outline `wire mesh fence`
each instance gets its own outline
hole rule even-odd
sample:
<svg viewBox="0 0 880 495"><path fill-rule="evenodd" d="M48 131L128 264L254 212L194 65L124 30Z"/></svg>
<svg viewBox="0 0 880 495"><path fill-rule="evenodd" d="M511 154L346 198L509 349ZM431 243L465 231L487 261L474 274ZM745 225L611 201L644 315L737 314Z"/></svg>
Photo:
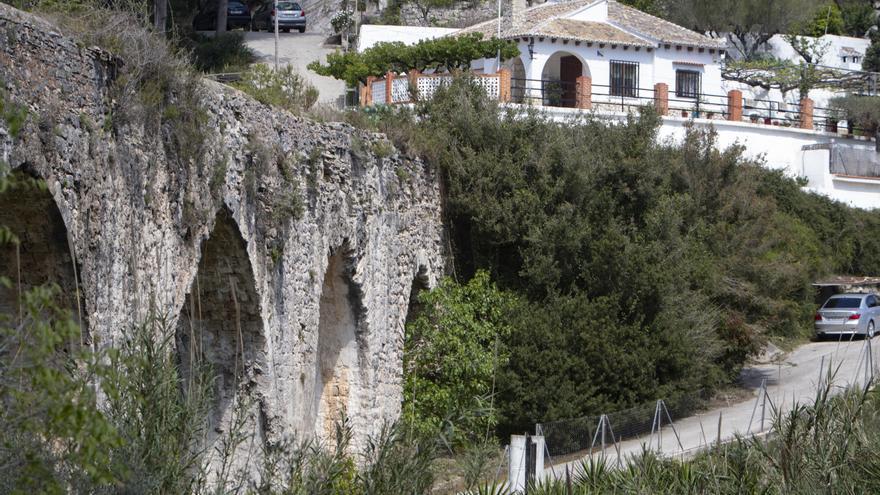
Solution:
<svg viewBox="0 0 880 495"><path fill-rule="evenodd" d="M872 340L841 334L836 341L815 345L805 356L803 352L787 361L749 367L742 373L739 386L744 395L738 400L726 401L703 390L683 393L648 402L623 410L564 420L536 424L536 434L544 437L546 447L545 464L549 474L557 475L567 468L576 469L583 459L602 455L610 465L623 466L631 457L649 449L666 456L685 456L715 444L724 443L738 437L772 433L773 415L787 411L798 405L811 404L822 389L833 395L852 387L869 387L880 370L880 343L874 344Z"/></svg>

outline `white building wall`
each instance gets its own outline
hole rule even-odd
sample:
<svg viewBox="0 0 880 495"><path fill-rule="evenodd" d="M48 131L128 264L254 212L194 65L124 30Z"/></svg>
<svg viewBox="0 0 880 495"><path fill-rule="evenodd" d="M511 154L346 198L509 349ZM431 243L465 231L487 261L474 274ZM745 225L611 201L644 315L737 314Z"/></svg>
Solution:
<svg viewBox="0 0 880 495"><path fill-rule="evenodd" d="M664 82L669 85L670 97L671 99L675 91L676 69L700 71L702 75L702 93L717 95L727 94L722 87L722 82L720 64L723 59L723 55L720 49L711 54L707 48L701 53L698 48L693 48L691 52L684 46L679 50L672 46L670 48L660 47L655 50L653 79L657 82ZM684 61L686 64L675 63Z"/></svg>

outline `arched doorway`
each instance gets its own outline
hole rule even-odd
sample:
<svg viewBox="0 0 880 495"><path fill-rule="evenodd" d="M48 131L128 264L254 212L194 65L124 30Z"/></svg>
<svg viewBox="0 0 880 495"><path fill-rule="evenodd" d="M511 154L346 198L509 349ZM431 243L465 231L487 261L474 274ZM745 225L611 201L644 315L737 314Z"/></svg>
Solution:
<svg viewBox="0 0 880 495"><path fill-rule="evenodd" d="M570 52L560 51L554 53L547 61L542 71L542 88L543 104L548 106L575 107L577 102L576 98L577 94L576 82L579 76L589 76L589 67L576 55Z"/></svg>
<svg viewBox="0 0 880 495"><path fill-rule="evenodd" d="M514 103L521 103L524 101L527 79L524 65L520 57L515 57L511 63L511 71L512 75L511 82L511 101Z"/></svg>

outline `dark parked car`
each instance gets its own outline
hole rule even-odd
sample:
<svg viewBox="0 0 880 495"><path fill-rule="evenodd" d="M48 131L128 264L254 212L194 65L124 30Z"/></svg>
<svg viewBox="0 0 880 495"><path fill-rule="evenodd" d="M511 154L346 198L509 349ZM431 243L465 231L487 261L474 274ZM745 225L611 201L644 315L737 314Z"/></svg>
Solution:
<svg viewBox="0 0 880 495"><path fill-rule="evenodd" d="M288 32L292 29L296 29L301 33L305 31L306 27L306 20L305 13L300 4L290 1L278 1L278 26L280 31ZM275 21L275 9L274 2L270 1L263 4L255 10L252 22L251 29L255 31L263 30L274 31Z"/></svg>
<svg viewBox="0 0 880 495"><path fill-rule="evenodd" d="M238 27L246 29L250 27L251 23L251 14L249 8L241 2L229 0L227 10L227 30L238 28ZM218 4L214 3L207 6L197 14L193 22L194 29L198 31L203 31L216 30L217 12Z"/></svg>

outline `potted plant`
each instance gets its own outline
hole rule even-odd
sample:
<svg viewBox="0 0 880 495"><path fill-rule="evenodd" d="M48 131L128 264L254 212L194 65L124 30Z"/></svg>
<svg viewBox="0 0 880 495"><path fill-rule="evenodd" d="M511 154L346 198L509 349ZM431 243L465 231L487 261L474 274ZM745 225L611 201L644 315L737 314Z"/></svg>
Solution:
<svg viewBox="0 0 880 495"><path fill-rule="evenodd" d="M547 105L557 107L562 106L562 101L564 92L560 81L549 81L544 84L544 96L547 101Z"/></svg>
<svg viewBox="0 0 880 495"><path fill-rule="evenodd" d="M773 120L769 117L764 117L764 119L763 120L765 125L771 125L772 121Z"/></svg>
<svg viewBox="0 0 880 495"><path fill-rule="evenodd" d="M715 112L707 112L707 118L709 119L713 119L715 115Z"/></svg>
<svg viewBox="0 0 880 495"><path fill-rule="evenodd" d="M751 123L756 124L758 123L759 119L759 115L754 113L753 113L749 116Z"/></svg>
<svg viewBox="0 0 880 495"><path fill-rule="evenodd" d="M682 110L681 112L681 116L684 118L688 117L688 112L686 110Z"/></svg>

